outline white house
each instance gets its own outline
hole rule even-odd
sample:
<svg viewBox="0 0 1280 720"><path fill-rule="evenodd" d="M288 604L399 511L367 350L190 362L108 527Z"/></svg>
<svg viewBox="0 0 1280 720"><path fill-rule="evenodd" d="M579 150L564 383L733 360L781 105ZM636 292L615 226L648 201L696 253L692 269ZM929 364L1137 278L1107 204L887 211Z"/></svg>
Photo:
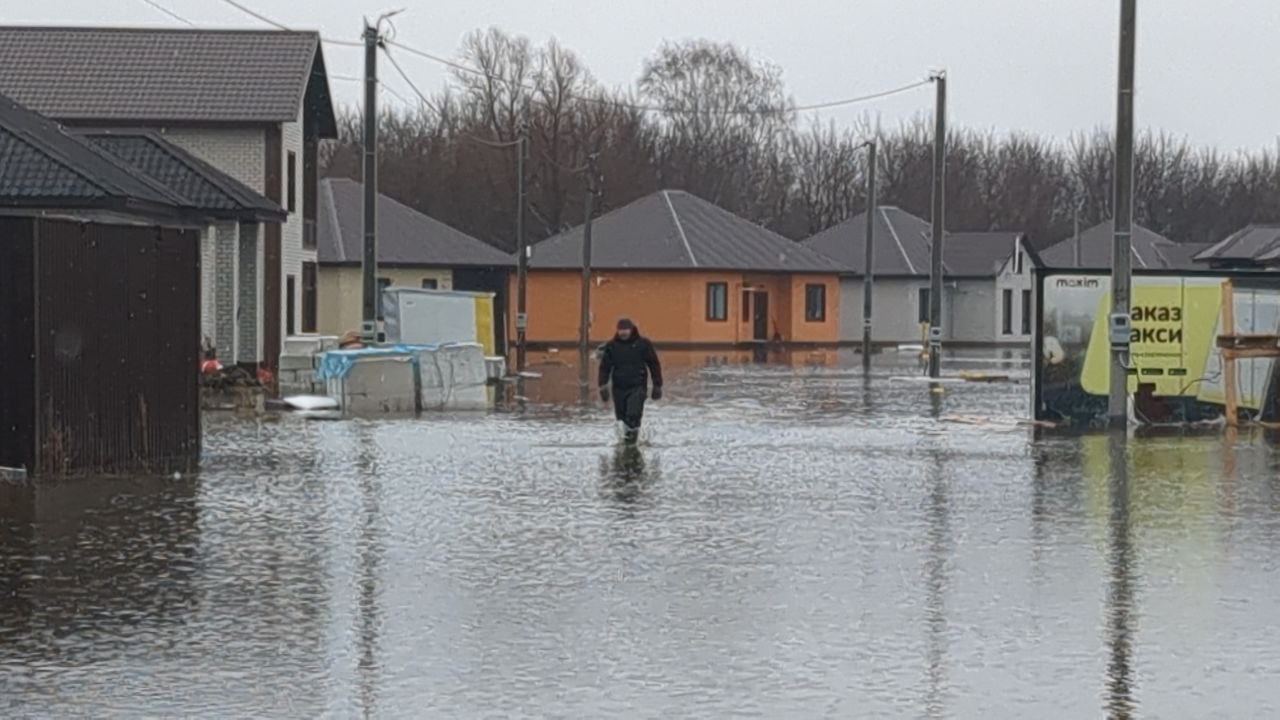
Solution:
<svg viewBox="0 0 1280 720"><path fill-rule="evenodd" d="M949 233L944 244L944 261L947 271L945 282L949 307L944 320L948 339L955 344L1028 346L1034 327L1034 273L1037 255L1031 251L1025 234L1016 232Z"/></svg>
<svg viewBox="0 0 1280 720"><path fill-rule="evenodd" d="M285 222L217 222L202 238L202 333L222 359L276 368L283 335L315 331L317 271L315 233L318 141L336 137L336 127L319 35L313 32L136 28L0 26L0 92L65 126L94 131L152 131L278 204L288 212Z"/></svg>
<svg viewBox="0 0 1280 720"><path fill-rule="evenodd" d="M944 240L944 277L943 318L944 342L963 345L1027 344L1030 338L1028 302L1031 296L1034 254L1029 252L1024 234L1013 232L948 233ZM878 346L921 342L929 316L931 223L896 207L884 206L876 210L873 250L872 339ZM863 333L866 215L861 213L806 240L805 245L830 257L842 273L839 341L845 344L860 343Z"/></svg>

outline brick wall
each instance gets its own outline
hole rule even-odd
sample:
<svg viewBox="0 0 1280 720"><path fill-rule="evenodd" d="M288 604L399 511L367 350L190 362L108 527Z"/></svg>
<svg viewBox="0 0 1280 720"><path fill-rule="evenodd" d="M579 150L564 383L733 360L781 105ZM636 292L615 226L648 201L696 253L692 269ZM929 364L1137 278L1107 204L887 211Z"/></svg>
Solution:
<svg viewBox="0 0 1280 720"><path fill-rule="evenodd" d="M301 331L301 294L302 262L316 262L316 251L303 249L304 220L302 215L303 203L303 154L304 138L302 116L300 111L297 122L282 124L281 176L282 180L281 203L287 210L289 206L288 189L288 153L294 153L296 159L295 212L291 213L282 227L282 259L283 277L295 276L295 296L293 305L295 310L294 326L296 331ZM281 299L281 337L287 337L288 319L285 315L290 305L286 296ZM282 278L281 285L282 294L288 292L287 284Z"/></svg>
<svg viewBox="0 0 1280 720"><path fill-rule="evenodd" d="M201 246L200 260L201 264L201 320L202 350L206 344L216 344L217 331L216 292L217 262L216 227L210 226L202 230L200 238Z"/></svg>
<svg viewBox="0 0 1280 720"><path fill-rule="evenodd" d="M237 299L238 259L239 249L238 232L236 223L219 223L215 230L215 260L217 268L214 281L215 323L215 339L218 358L226 362L234 362L236 358L236 327L235 322Z"/></svg>
<svg viewBox="0 0 1280 720"><path fill-rule="evenodd" d="M162 130L162 134L169 140L257 191L263 191L265 164L265 133L264 129L244 128L182 128Z"/></svg>

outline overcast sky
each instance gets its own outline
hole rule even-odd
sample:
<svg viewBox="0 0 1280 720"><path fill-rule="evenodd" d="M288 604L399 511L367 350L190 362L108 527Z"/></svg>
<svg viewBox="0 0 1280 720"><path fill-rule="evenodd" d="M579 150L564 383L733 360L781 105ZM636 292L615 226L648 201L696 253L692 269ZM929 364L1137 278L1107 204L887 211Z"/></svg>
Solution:
<svg viewBox="0 0 1280 720"><path fill-rule="evenodd" d="M905 84L937 68L947 68L952 122L971 127L1024 130L1057 137L1114 122L1119 0L238 0L289 27L316 29L333 38L358 39L362 14L403 6L407 11L396 20L399 42L453 57L461 37L474 28L497 26L540 42L553 36L582 57L600 81L612 86L628 85L638 75L643 59L664 39L702 37L733 42L782 66L791 95L802 104L855 96ZM1144 0L1139 3L1138 126L1157 128L1225 149L1274 147L1280 134L1280 2L1265 0ZM148 25L178 24L142 0L0 0L0 21L10 23ZM201 26L265 27L220 0L151 0ZM847 122L871 110L887 125L931 108L931 89L922 88L889 100L828 112L821 117ZM420 87L435 89L447 80L447 70L428 61L405 57L401 61ZM326 47L331 76L358 76L361 70L359 48ZM340 102L353 103L358 98L359 84L335 79L331 82ZM386 82L407 97L412 93L398 77Z"/></svg>

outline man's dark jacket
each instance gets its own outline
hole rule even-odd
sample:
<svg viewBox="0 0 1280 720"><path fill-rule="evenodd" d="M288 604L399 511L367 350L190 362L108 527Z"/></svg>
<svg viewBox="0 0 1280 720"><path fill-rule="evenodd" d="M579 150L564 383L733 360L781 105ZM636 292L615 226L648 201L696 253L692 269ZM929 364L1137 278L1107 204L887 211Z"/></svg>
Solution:
<svg viewBox="0 0 1280 720"><path fill-rule="evenodd" d="M657 388L661 388L663 384L661 365L653 345L648 339L641 336L638 329L634 327L629 338L625 340L616 337L603 346L599 365L598 386L602 387L611 381L614 390L625 390L647 386L648 377L652 376L653 385Z"/></svg>

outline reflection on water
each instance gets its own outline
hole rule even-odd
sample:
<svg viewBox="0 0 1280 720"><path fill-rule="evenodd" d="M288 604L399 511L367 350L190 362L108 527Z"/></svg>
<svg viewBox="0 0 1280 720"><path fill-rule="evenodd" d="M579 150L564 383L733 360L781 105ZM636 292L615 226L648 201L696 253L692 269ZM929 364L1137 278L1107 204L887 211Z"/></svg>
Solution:
<svg viewBox="0 0 1280 720"><path fill-rule="evenodd" d="M926 714L932 718L946 717L946 678L947 632L946 599L948 566L952 554L950 544L948 490L943 476L944 460L938 451L930 449L929 476L929 490L927 510L927 552L925 557L926 625L928 633ZM935 402L939 395L934 393Z"/></svg>
<svg viewBox="0 0 1280 720"><path fill-rule="evenodd" d="M1110 462L1110 535L1107 554L1110 571L1110 581L1107 596L1107 640L1110 650L1107 681L1107 715L1118 720L1128 720L1134 712L1133 692L1134 677L1133 666L1133 638L1135 633L1134 598L1135 559L1131 536L1129 460L1126 441L1118 435L1107 437Z"/></svg>
<svg viewBox="0 0 1280 720"><path fill-rule="evenodd" d="M655 458L651 469L640 446L621 444L612 451L611 458L601 457L602 487L606 495L614 500L620 508L631 512L644 500L644 496L656 482L660 474L660 462Z"/></svg>
<svg viewBox="0 0 1280 720"><path fill-rule="evenodd" d="M564 404L553 371L536 383L524 412L316 423L288 416L256 422L211 418L203 472L197 477L143 478L0 488L0 716L322 717L633 716L1038 717L1270 717L1278 713L1274 666L1280 591L1280 462L1268 438L1252 435L1065 436L947 422L948 416L1022 417L1026 386L960 385L933 396L926 385L889 379L917 373L914 360L880 356L867 378L856 355L840 350L825 363L670 360L670 392L646 414L647 440L637 448L618 447L609 408L576 405L576 370L567 366Z"/></svg>

